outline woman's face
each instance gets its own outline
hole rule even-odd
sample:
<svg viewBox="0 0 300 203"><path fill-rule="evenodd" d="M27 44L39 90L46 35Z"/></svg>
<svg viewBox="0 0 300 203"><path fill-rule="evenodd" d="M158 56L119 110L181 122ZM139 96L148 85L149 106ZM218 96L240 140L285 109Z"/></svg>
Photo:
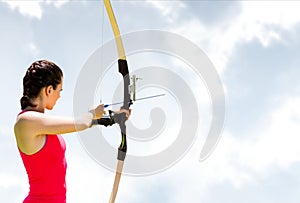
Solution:
<svg viewBox="0 0 300 203"><path fill-rule="evenodd" d="M57 85L56 89L54 89L51 85L50 90L48 96L48 101L46 107L48 110L52 110L55 105L57 100L60 98L60 94L62 90L63 82L63 77L61 80L61 83Z"/></svg>

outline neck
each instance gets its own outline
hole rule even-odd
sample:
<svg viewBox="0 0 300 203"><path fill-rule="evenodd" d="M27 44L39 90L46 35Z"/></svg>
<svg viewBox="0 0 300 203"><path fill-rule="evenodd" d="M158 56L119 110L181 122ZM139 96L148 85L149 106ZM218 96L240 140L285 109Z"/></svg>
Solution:
<svg viewBox="0 0 300 203"><path fill-rule="evenodd" d="M31 102L37 106L33 107L28 106L25 110L32 111L36 111L42 113L44 113L45 109L45 107L43 99L40 97L37 98Z"/></svg>

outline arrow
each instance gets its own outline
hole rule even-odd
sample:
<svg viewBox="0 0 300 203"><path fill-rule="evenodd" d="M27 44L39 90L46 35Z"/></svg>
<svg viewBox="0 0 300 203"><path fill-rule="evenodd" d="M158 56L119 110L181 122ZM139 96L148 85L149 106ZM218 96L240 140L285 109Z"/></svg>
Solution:
<svg viewBox="0 0 300 203"><path fill-rule="evenodd" d="M163 96L166 94L157 94L159 95L154 95L141 98L136 99L135 101L143 100L148 99L154 98L157 97ZM105 103L104 108L106 108L110 106L121 104L123 104L123 102L118 102L110 104L106 104Z"/></svg>

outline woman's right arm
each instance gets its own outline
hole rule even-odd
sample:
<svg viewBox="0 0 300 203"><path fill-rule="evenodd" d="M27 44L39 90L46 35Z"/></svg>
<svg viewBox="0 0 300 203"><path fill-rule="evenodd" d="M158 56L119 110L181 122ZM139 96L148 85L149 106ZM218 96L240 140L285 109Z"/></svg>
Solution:
<svg viewBox="0 0 300 203"><path fill-rule="evenodd" d="M103 105L99 105L99 106L87 113L79 117L73 118L65 117L61 117L49 115L33 111L29 111L19 116L17 121L17 125L15 130L21 130L23 133L31 135L54 134L61 134L74 132L79 131L86 129L90 127L93 119L97 119L102 117L104 110Z"/></svg>

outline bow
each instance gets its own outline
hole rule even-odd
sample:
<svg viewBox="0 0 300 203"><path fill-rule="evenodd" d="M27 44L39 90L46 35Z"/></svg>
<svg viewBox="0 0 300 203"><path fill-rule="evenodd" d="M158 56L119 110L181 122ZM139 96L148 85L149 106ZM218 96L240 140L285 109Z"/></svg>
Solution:
<svg viewBox="0 0 300 203"><path fill-rule="evenodd" d="M111 25L114 35L118 52L118 62L119 72L123 77L123 90L124 88L123 97L123 105L121 109L129 110L130 105L132 104L130 92L129 93L130 81L129 72L123 45L119 30L110 1L111 0L103 0ZM117 157L118 161L117 166L114 183L112 191L110 198L109 203L114 203L116 197L121 176L125 157L127 149L126 134L126 127L125 123L126 121L126 117L125 113L121 113L114 117L114 122L120 126L122 139L121 143L118 149L118 155Z"/></svg>

